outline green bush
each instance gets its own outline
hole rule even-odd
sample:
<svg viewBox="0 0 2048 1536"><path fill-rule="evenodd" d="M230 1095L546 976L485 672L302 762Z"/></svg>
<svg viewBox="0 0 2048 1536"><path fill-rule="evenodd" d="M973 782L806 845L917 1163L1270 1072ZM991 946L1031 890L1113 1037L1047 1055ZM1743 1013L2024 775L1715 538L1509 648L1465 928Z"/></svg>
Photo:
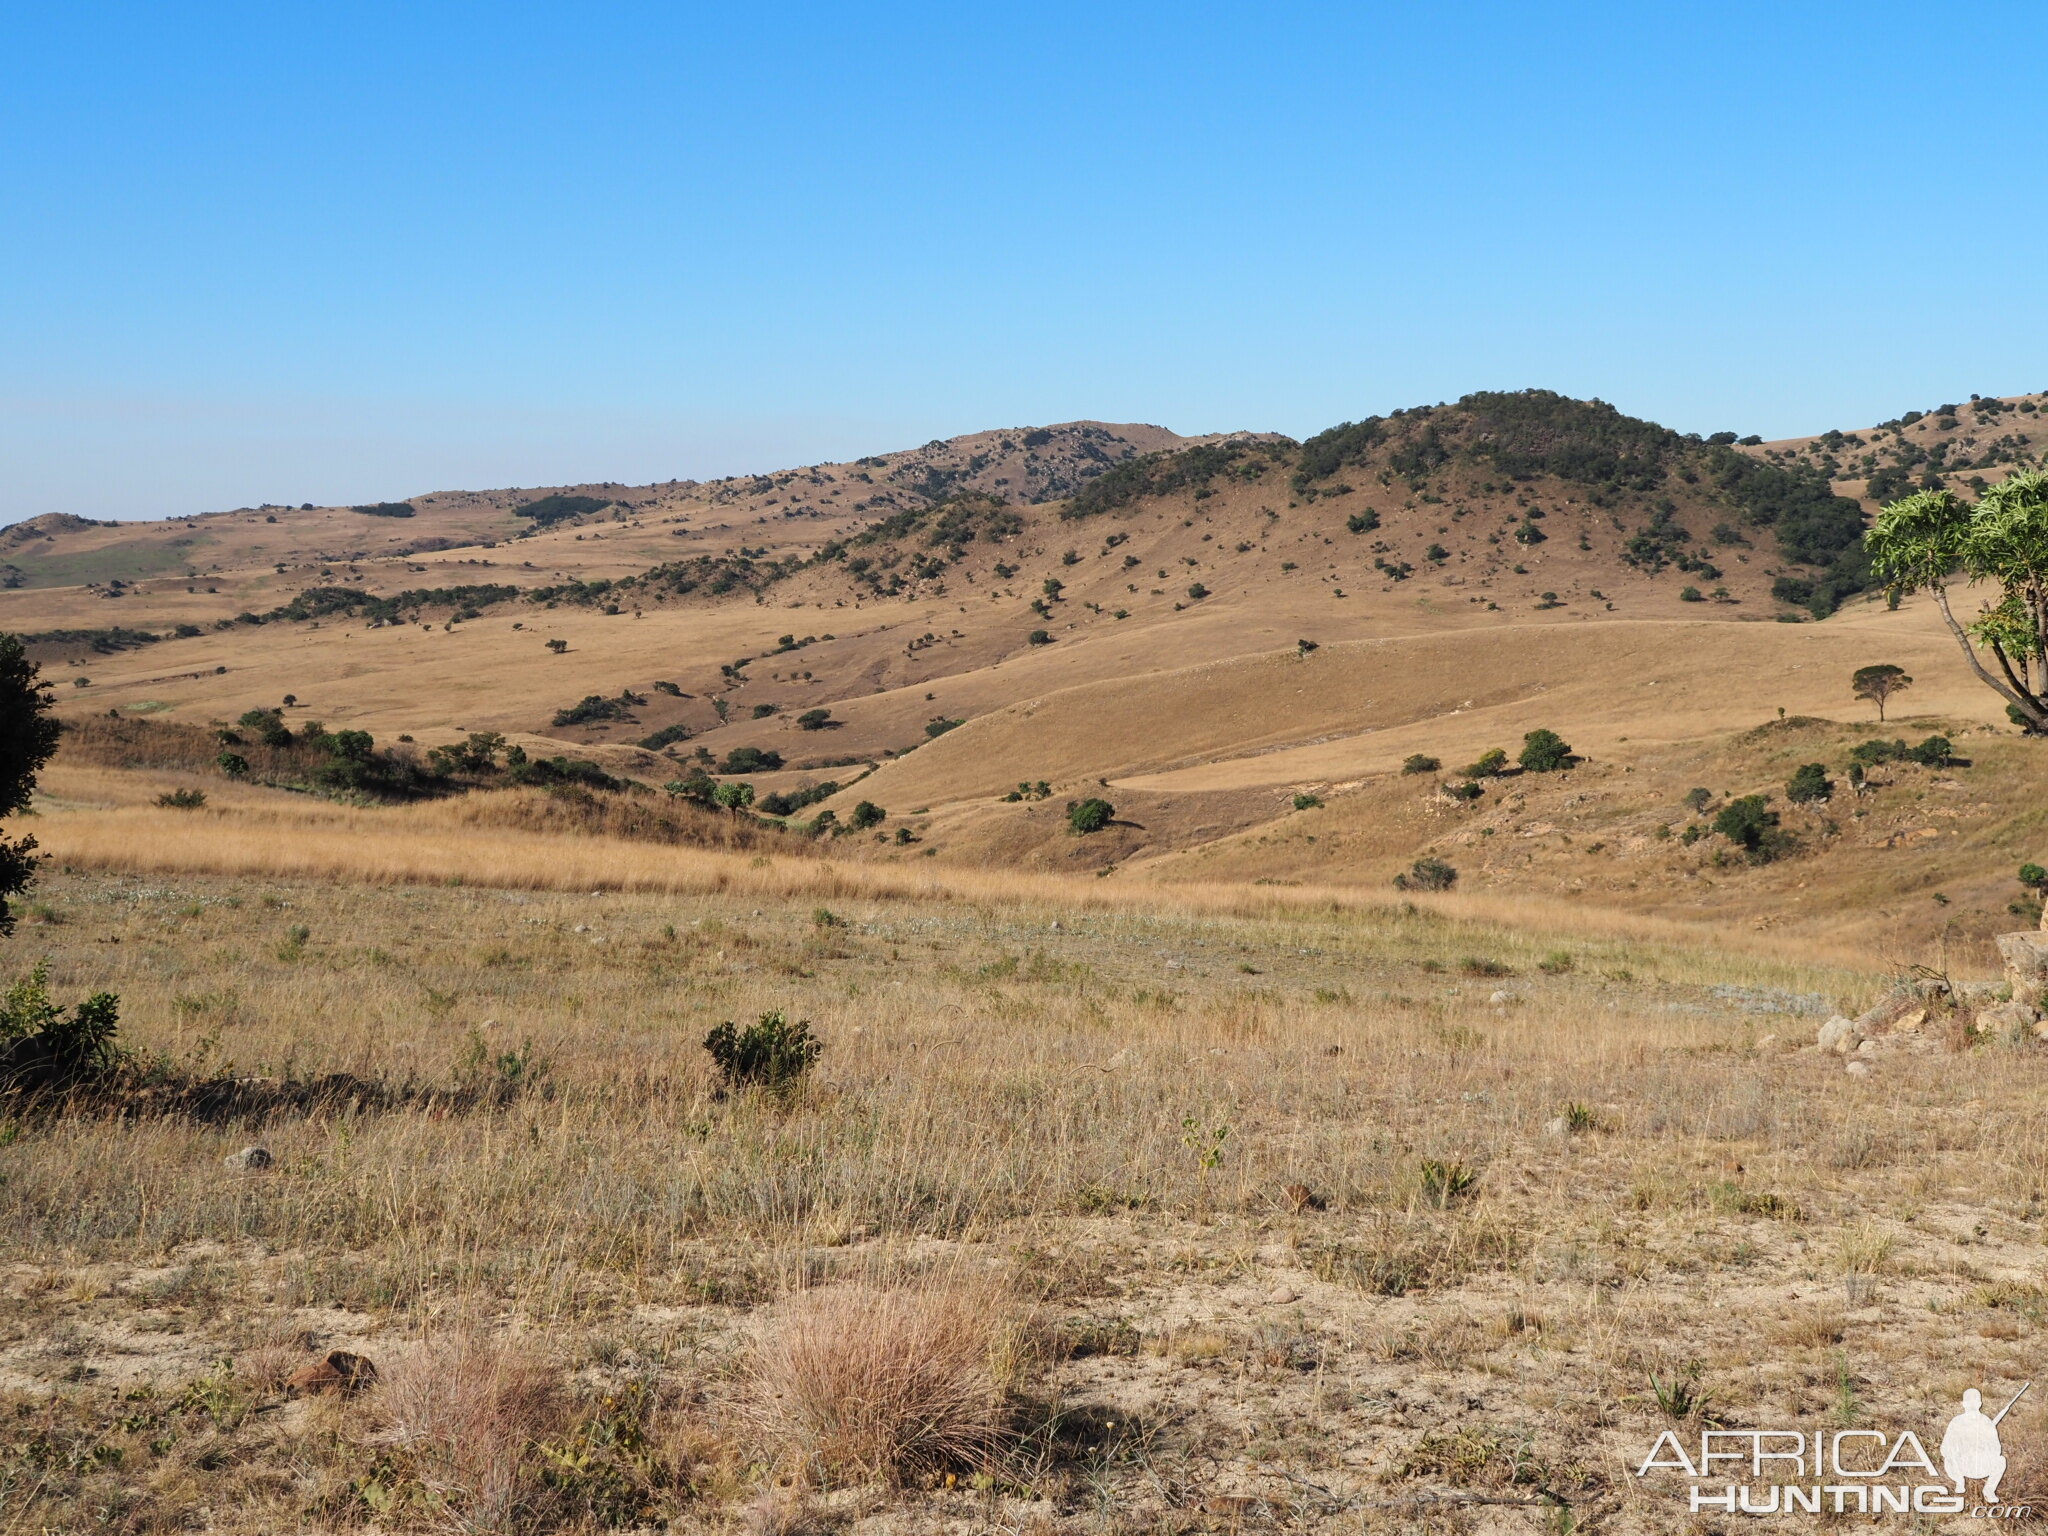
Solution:
<svg viewBox="0 0 2048 1536"><path fill-rule="evenodd" d="M1465 777L1473 779L1499 776L1507 764L1508 758L1505 749L1491 749L1475 762L1462 770Z"/></svg>
<svg viewBox="0 0 2048 1536"><path fill-rule="evenodd" d="M1426 856L1415 861L1408 872L1395 876L1394 883L1396 887L1405 891L1441 892L1453 888L1459 874L1452 865L1438 858Z"/></svg>
<svg viewBox="0 0 2048 1536"><path fill-rule="evenodd" d="M1091 834L1106 828L1114 818L1115 811L1113 805L1104 799L1092 797L1068 805L1067 817L1070 830L1077 835Z"/></svg>
<svg viewBox="0 0 2048 1536"><path fill-rule="evenodd" d="M724 1021L709 1033L703 1043L728 1087L786 1088L797 1083L821 1055L823 1044L811 1034L808 1021L800 1020L792 1025L781 1011L767 1012L742 1032L732 1021Z"/></svg>
<svg viewBox="0 0 2048 1536"><path fill-rule="evenodd" d="M1376 511L1369 509L1350 515L1346 520L1346 527L1352 534L1361 534L1377 530L1381 525L1380 516Z"/></svg>
<svg viewBox="0 0 2048 1536"><path fill-rule="evenodd" d="M1546 728L1539 728L1526 734L1523 747L1518 758L1519 765L1530 772L1551 772L1570 767L1575 761L1571 748L1558 734Z"/></svg>
<svg viewBox="0 0 2048 1536"><path fill-rule="evenodd" d="M250 709L239 717L238 724L245 729L252 731L265 746L276 748L288 747L294 738L283 722L280 709Z"/></svg>
<svg viewBox="0 0 2048 1536"><path fill-rule="evenodd" d="M1292 804L1294 809L1298 811L1321 807L1323 803L1319 797L1311 793L1298 793L1293 798Z"/></svg>
<svg viewBox="0 0 2048 1536"><path fill-rule="evenodd" d="M729 751L717 771L722 774L742 774L777 771L784 766L784 760L778 751L751 746L737 746Z"/></svg>
<svg viewBox="0 0 2048 1536"><path fill-rule="evenodd" d="M863 831L878 825L888 817L886 810L871 801L863 799L856 804L849 815L849 825L856 831Z"/></svg>
<svg viewBox="0 0 2048 1536"><path fill-rule="evenodd" d="M669 745L686 741L691 739L692 733L690 728L681 721L661 728L640 740L638 744L641 748L648 750L658 750Z"/></svg>
<svg viewBox="0 0 2048 1536"><path fill-rule="evenodd" d="M1440 760L1435 757L1420 753L1409 755L1403 762L1402 772L1407 775L1414 775L1438 772L1441 767Z"/></svg>
<svg viewBox="0 0 2048 1536"><path fill-rule="evenodd" d="M1929 767L1944 767L1948 765L1953 754L1953 743L1947 738L1938 734L1930 736L1909 751L1908 755L1913 761Z"/></svg>
<svg viewBox="0 0 2048 1536"><path fill-rule="evenodd" d="M807 731L817 731L825 729L834 724L830 708L819 707L803 712L795 720L800 729Z"/></svg>
<svg viewBox="0 0 2048 1536"><path fill-rule="evenodd" d="M1827 801L1833 793L1834 783L1828 776L1824 764L1810 763L1800 767L1786 784L1786 798L1794 804L1807 804Z"/></svg>
<svg viewBox="0 0 2048 1536"><path fill-rule="evenodd" d="M1741 848L1751 863L1764 864L1785 856L1796 849L1796 841L1781 828L1778 814L1768 809L1763 795L1748 795L1729 802L1719 813L1712 824L1713 831Z"/></svg>
<svg viewBox="0 0 2048 1536"><path fill-rule="evenodd" d="M232 778L244 777L249 771L249 763L243 755L224 749L216 758L216 766L226 775Z"/></svg>
<svg viewBox="0 0 2048 1536"><path fill-rule="evenodd" d="M0 995L0 1090L63 1090L105 1080L121 1065L117 1046L118 998L106 993L95 994L75 1006L68 1015L51 1000L45 962Z"/></svg>
<svg viewBox="0 0 2048 1536"><path fill-rule="evenodd" d="M180 788L158 795L155 800L155 804L162 808L193 809L203 808L206 803L206 796L203 791L187 788Z"/></svg>
<svg viewBox="0 0 2048 1536"><path fill-rule="evenodd" d="M2048 893L2048 869L2039 864L2029 862L2021 865L2018 870L2017 877L2020 883L2027 888L2037 892Z"/></svg>
<svg viewBox="0 0 2048 1536"><path fill-rule="evenodd" d="M939 716L928 721L925 728L925 733L928 739L935 738L957 728L965 723L964 719Z"/></svg>
<svg viewBox="0 0 2048 1536"><path fill-rule="evenodd" d="M1028 634L1027 640L1030 645L1039 646L1053 643L1053 637L1045 629L1035 629Z"/></svg>

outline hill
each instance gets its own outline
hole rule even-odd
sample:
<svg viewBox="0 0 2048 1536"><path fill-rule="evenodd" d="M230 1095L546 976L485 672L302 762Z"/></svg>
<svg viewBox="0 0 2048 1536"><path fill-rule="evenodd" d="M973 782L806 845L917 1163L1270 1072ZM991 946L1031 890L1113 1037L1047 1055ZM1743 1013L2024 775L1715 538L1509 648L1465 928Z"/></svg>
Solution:
<svg viewBox="0 0 2048 1536"><path fill-rule="evenodd" d="M1848 716L1847 672L1874 660L1903 664L1918 680L1911 708L1950 733L1995 729L1999 717L1929 612L1870 601L1859 542L1870 493L2033 463L2037 399L1979 403L1780 444L1676 433L1603 405L1527 390L1346 423L1299 443L1267 433L1198 438L1090 422L977 434L896 454L719 482L436 493L373 508L258 508L150 527L42 519L6 532L5 556L21 578L0 609L62 686L64 711L208 726L266 707L418 753L492 731L537 759L567 754L653 787L707 771L771 795L831 784L808 801L843 820L866 798L893 814L866 857L1119 871L1124 878L1246 877L1385 883L1449 829L1416 812L1399 764L1417 751L1456 764L1544 724L1599 761L1647 771L1651 752L1715 752L1779 708L1816 720ZM1106 835L1075 840L1060 821L1067 799L1103 793L1124 812ZM1305 793L1356 835L1304 834L1291 802ZM1048 785L1049 800L1005 799L1020 783Z"/></svg>

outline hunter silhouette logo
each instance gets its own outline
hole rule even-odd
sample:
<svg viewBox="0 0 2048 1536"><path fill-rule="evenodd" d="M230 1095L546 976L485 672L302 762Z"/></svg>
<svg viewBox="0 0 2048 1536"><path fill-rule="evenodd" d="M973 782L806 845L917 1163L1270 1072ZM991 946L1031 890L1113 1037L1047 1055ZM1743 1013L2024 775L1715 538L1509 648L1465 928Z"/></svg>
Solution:
<svg viewBox="0 0 2048 1536"><path fill-rule="evenodd" d="M1943 1470L1959 1495L1964 1492L1966 1480L1982 1479L1982 1497L1986 1504L1996 1504L1998 1487L2007 1466L1997 1426L2032 1385L2029 1381L1995 1416L1987 1417L1981 1410L1982 1394L1972 1387L1963 1394L1962 1411L1950 1421L1939 1444Z"/></svg>
<svg viewBox="0 0 2048 1536"><path fill-rule="evenodd" d="M1667 1468L1693 1480L1686 1493L1691 1513L1713 1510L1727 1514L1965 1514L1973 1518L2024 1519L2032 1514L2028 1505L1998 1502L2009 1464L1998 1427L2032 1385L2029 1381L1993 1415L1985 1414L1980 1390L1965 1390L1960 1411L1949 1420L1938 1444L1939 1466L1914 1431L1702 1428L1696 1457L1671 1429L1660 1434L1635 1474L1642 1479ZM1967 1500L1968 1483L1979 1484L1978 1501Z"/></svg>

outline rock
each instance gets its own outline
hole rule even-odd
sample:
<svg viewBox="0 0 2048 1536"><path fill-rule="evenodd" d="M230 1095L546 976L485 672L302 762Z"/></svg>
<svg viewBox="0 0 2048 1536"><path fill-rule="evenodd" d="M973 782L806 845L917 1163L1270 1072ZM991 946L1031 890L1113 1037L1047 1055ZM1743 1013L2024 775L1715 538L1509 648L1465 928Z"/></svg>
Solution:
<svg viewBox="0 0 2048 1536"><path fill-rule="evenodd" d="M1492 993L1489 999L1489 1003L1495 1006L1503 1006L1517 1001L1517 994L1507 989L1501 989Z"/></svg>
<svg viewBox="0 0 2048 1536"><path fill-rule="evenodd" d="M1926 1022L1929 1013L1924 1007L1911 1010L1898 1018L1892 1025L1894 1033L1916 1033Z"/></svg>
<svg viewBox="0 0 2048 1536"><path fill-rule="evenodd" d="M1879 1050L1879 1042L1875 1039L1864 1039L1856 1048L1856 1054L1866 1056L1875 1055Z"/></svg>
<svg viewBox="0 0 2048 1536"><path fill-rule="evenodd" d="M1856 1022L1842 1015L1837 1014L1827 1020L1818 1030L1817 1043L1822 1050L1846 1055L1862 1042L1863 1033Z"/></svg>
<svg viewBox="0 0 2048 1536"><path fill-rule="evenodd" d="M1547 1121L1544 1127L1544 1133L1550 1136L1562 1138L1570 1136L1570 1125L1565 1117L1560 1116Z"/></svg>
<svg viewBox="0 0 2048 1536"><path fill-rule="evenodd" d="M1779 1046L1780 1042L1777 1033L1766 1033L1755 1042L1755 1049L1760 1053L1769 1053L1775 1051Z"/></svg>
<svg viewBox="0 0 2048 1536"><path fill-rule="evenodd" d="M2012 987L2014 1000L2034 1005L2048 1003L2048 930L2026 933L2011 933L1998 936L1996 941L2005 965L2006 976Z"/></svg>
<svg viewBox="0 0 2048 1536"><path fill-rule="evenodd" d="M1853 1059L1847 1065L1845 1070L1849 1075L1860 1077L1871 1075L1874 1067L1866 1060L1860 1059Z"/></svg>
<svg viewBox="0 0 2048 1536"><path fill-rule="evenodd" d="M324 1359L301 1368L287 1379L286 1386L289 1394L294 1396L315 1395L330 1392L352 1394L374 1384L378 1378L377 1368L368 1358L346 1351L330 1352Z"/></svg>
<svg viewBox="0 0 2048 1536"><path fill-rule="evenodd" d="M2001 1038L2017 1041L2026 1038L2041 1017L2035 1008L2019 1002L1995 1003L1979 1010L1976 1017L1977 1026L1983 1032Z"/></svg>
<svg viewBox="0 0 2048 1536"><path fill-rule="evenodd" d="M223 1158L223 1166L234 1171L253 1171L271 1167L275 1160L269 1150L261 1146L251 1145Z"/></svg>
<svg viewBox="0 0 2048 1536"><path fill-rule="evenodd" d="M1299 1293L1292 1287L1283 1284L1274 1288L1267 1296L1268 1303L1272 1305L1290 1305L1299 1299Z"/></svg>

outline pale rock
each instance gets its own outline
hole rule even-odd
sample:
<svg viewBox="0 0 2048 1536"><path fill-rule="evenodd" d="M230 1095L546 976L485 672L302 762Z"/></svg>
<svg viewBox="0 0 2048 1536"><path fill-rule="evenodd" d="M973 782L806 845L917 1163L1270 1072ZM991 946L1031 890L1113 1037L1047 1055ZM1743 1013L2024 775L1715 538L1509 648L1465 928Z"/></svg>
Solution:
<svg viewBox="0 0 2048 1536"><path fill-rule="evenodd" d="M268 1149L257 1145L252 1145L223 1157L223 1166L234 1171L253 1171L271 1167L275 1159Z"/></svg>
<svg viewBox="0 0 2048 1536"><path fill-rule="evenodd" d="M1981 1030L1998 1037L2019 1039L2031 1030L2040 1018L2038 1011L2021 1002L2004 1002L1981 1009L1977 1015L1977 1024Z"/></svg>
<svg viewBox="0 0 2048 1536"><path fill-rule="evenodd" d="M1848 1062L1845 1070L1849 1075L1860 1077L1871 1075L1874 1067L1866 1060L1860 1059L1854 1059Z"/></svg>
<svg viewBox="0 0 2048 1536"><path fill-rule="evenodd" d="M1490 1004L1496 1006L1504 1006L1517 1001L1517 996L1512 990L1503 989L1493 992L1488 1000Z"/></svg>
<svg viewBox="0 0 2048 1536"><path fill-rule="evenodd" d="M1268 1303L1272 1305L1290 1305L1299 1299L1299 1294L1293 1287L1283 1284L1274 1288L1267 1296Z"/></svg>
<svg viewBox="0 0 2048 1536"><path fill-rule="evenodd" d="M1862 1031L1854 1020L1838 1014L1830 1018L1820 1027L1817 1037L1817 1043L1821 1050L1845 1055L1856 1048L1863 1038Z"/></svg>
<svg viewBox="0 0 2048 1536"><path fill-rule="evenodd" d="M1767 1033L1759 1038L1755 1043L1755 1050L1760 1053L1769 1053L1775 1051L1779 1046L1780 1042L1777 1033Z"/></svg>
<svg viewBox="0 0 2048 1536"><path fill-rule="evenodd" d="M1562 1138L1567 1137L1570 1132L1569 1123L1565 1117L1560 1116L1547 1121L1544 1127L1544 1133L1550 1136Z"/></svg>
<svg viewBox="0 0 2048 1536"><path fill-rule="evenodd" d="M1929 1012L1924 1008L1919 1008L1906 1013L1893 1024L1894 1033L1912 1033L1921 1029L1926 1022Z"/></svg>

